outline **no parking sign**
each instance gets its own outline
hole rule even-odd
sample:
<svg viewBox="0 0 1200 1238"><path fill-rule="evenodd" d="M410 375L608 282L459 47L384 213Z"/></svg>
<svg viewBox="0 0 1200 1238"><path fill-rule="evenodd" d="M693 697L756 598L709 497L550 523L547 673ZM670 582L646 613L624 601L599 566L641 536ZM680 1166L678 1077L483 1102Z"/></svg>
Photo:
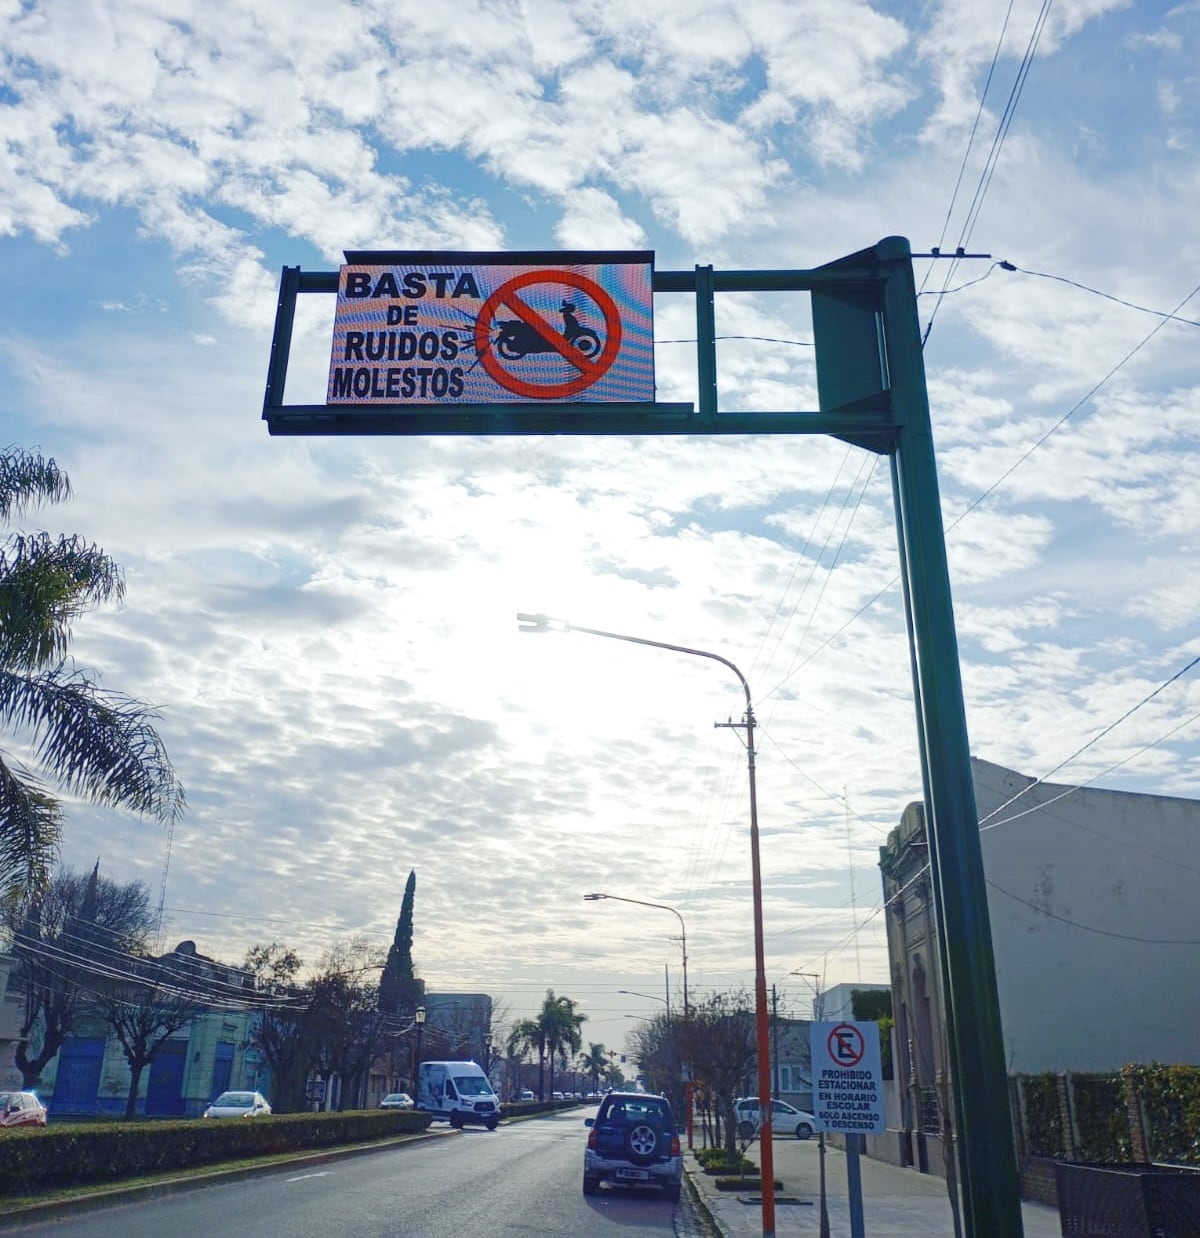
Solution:
<svg viewBox="0 0 1200 1238"><path fill-rule="evenodd" d="M886 1130L886 1121L878 1024L871 1021L814 1022L810 1027L811 1071L814 1097L814 1112L819 1130L847 1133L878 1133Z"/></svg>
<svg viewBox="0 0 1200 1238"><path fill-rule="evenodd" d="M327 397L328 404L457 404L613 402L654 402L652 252L629 252L499 254L454 252L349 253L340 273Z"/></svg>

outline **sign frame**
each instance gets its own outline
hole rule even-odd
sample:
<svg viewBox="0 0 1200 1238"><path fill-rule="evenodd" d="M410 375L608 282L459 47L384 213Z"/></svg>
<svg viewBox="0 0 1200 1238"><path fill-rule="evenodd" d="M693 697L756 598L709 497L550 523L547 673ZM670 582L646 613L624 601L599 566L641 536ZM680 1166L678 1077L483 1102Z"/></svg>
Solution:
<svg viewBox="0 0 1200 1238"><path fill-rule="evenodd" d="M827 434L884 455L894 448L898 426L878 364L873 391L835 405L823 389L819 409L762 413L719 409L716 375L715 296L716 292L811 292L819 374L823 351L831 347L840 324L835 318L825 327L817 306L853 291L876 307L868 350L878 359L881 347L877 327L887 275L875 260L873 250L811 270L717 272L710 266L698 266L692 271L652 271L652 293L692 293L696 302L699 407L690 402L621 402L555 403L544 400L490 404L286 404L285 391L297 300L303 294L338 294L339 271L305 271L299 266L282 269L262 416L272 436L409 435L432 436L606 435ZM574 252L526 251L506 255L486 253L475 257L554 266L576 256ZM392 251L345 251L346 263L359 265L388 256ZM628 251L586 251L586 257L603 261L629 257Z"/></svg>

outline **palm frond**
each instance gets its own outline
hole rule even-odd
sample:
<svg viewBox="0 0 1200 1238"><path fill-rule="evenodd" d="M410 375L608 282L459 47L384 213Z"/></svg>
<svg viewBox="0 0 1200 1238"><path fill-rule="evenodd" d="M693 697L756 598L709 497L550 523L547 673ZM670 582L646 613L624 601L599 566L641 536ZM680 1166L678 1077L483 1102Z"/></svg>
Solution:
<svg viewBox="0 0 1200 1238"><path fill-rule="evenodd" d="M14 515L41 501L58 502L70 495L70 484L67 474L61 470L53 459L48 459L35 452L10 447L0 451L0 519L6 522Z"/></svg>
<svg viewBox="0 0 1200 1238"><path fill-rule="evenodd" d="M34 668L63 659L70 644L70 623L83 612L103 602L120 599L124 593L124 579L120 567L99 548L74 535L54 539L43 533L11 537L0 553L0 665L9 668Z"/></svg>
<svg viewBox="0 0 1200 1238"><path fill-rule="evenodd" d="M50 871L58 855L62 822L60 806L25 770L19 772L9 765L0 753L0 905L12 909L27 903L45 890L49 882Z"/></svg>
<svg viewBox="0 0 1200 1238"><path fill-rule="evenodd" d="M18 675L0 667L0 717L11 725L27 727L35 737L37 760L64 788L98 802L126 808L165 822L177 819L185 807L185 795L152 722L157 713L131 697L103 689L87 677L62 665L37 675Z"/></svg>

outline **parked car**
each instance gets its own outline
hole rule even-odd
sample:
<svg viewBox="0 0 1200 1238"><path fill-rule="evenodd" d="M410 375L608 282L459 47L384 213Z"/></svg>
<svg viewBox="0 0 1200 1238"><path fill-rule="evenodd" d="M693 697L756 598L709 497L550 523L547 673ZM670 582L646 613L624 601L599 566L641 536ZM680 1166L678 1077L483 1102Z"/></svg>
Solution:
<svg viewBox="0 0 1200 1238"><path fill-rule="evenodd" d="M810 1113L801 1110L784 1101L775 1098L772 1102L772 1134L793 1134L798 1139L809 1139L815 1131L815 1117ZM744 1139L752 1139L759 1131L759 1100L753 1097L735 1100L734 1105L738 1134Z"/></svg>
<svg viewBox="0 0 1200 1238"><path fill-rule="evenodd" d="M639 1093L613 1091L604 1097L596 1117L584 1119L590 1129L584 1153L583 1195L594 1195L603 1181L629 1186L646 1185L661 1188L669 1200L678 1201L681 1193L682 1159L679 1138L670 1104L666 1098Z"/></svg>
<svg viewBox="0 0 1200 1238"><path fill-rule="evenodd" d="M411 1096L404 1092L400 1092L385 1095L380 1102L380 1108L409 1110L414 1108L414 1102Z"/></svg>
<svg viewBox="0 0 1200 1238"><path fill-rule="evenodd" d="M24 1091L0 1092L0 1127L10 1127L31 1125L45 1126L47 1122L47 1109L33 1092Z"/></svg>
<svg viewBox="0 0 1200 1238"><path fill-rule="evenodd" d="M202 1118L209 1119L235 1117L245 1117L266 1116L271 1114L271 1107L261 1093L254 1091L226 1091L221 1094L203 1111Z"/></svg>
<svg viewBox="0 0 1200 1238"><path fill-rule="evenodd" d="M559 1091L553 1091L551 1095L551 1100L563 1100L564 1096L563 1092Z"/></svg>
<svg viewBox="0 0 1200 1238"><path fill-rule="evenodd" d="M536 1094L530 1089L522 1089L519 1096L519 1100L523 1102L536 1100Z"/></svg>

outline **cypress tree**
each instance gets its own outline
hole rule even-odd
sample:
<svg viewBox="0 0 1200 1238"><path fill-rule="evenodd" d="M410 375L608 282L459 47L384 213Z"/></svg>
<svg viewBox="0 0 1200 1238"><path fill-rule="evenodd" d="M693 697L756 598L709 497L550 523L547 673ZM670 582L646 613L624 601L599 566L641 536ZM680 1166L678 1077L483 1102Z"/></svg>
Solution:
<svg viewBox="0 0 1200 1238"><path fill-rule="evenodd" d="M414 906L416 878L414 869L407 880L395 933L380 980L378 1008L385 1013L412 1013L424 998L424 982L416 979L412 957Z"/></svg>

